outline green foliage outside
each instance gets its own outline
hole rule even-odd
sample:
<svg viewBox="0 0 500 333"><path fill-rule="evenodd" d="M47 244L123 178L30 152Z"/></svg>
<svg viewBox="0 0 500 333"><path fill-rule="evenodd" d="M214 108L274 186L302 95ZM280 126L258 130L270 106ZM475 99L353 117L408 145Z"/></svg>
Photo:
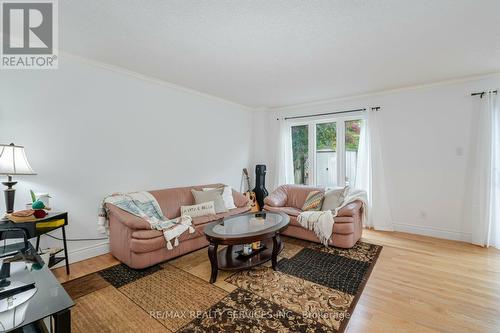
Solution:
<svg viewBox="0 0 500 333"><path fill-rule="evenodd" d="M306 176L305 173L305 166L308 156L308 125L301 125L299 126L292 126L292 147L294 170L295 178L295 182L299 184L304 184ZM330 150L337 151L337 131L335 123L316 124L316 146L317 150ZM361 120L345 121L345 143L346 151L356 151L358 150L361 125Z"/></svg>
<svg viewBox="0 0 500 333"><path fill-rule="evenodd" d="M349 121L345 122L346 132L345 142L346 150L349 151L357 151L359 146L359 142L361 127L361 120L351 120L353 121Z"/></svg>

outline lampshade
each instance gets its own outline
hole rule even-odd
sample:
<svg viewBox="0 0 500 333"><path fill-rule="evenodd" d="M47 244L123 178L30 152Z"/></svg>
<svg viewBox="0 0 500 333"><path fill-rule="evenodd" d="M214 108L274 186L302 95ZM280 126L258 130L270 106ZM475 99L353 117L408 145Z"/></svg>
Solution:
<svg viewBox="0 0 500 333"><path fill-rule="evenodd" d="M31 167L26 157L25 151L23 146L17 146L11 143L10 145L0 144L0 174L7 175L34 175L35 173Z"/></svg>

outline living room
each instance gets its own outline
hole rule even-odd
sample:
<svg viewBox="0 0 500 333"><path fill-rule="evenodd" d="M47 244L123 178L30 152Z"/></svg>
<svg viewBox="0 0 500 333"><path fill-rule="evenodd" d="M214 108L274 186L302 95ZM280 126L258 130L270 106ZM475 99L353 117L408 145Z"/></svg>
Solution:
<svg viewBox="0 0 500 333"><path fill-rule="evenodd" d="M0 273L1 331L132 332L147 328L156 332L496 332L500 330L500 217L498 203L500 50L499 1L421 1L149 1L145 2L44 0L37 3L2 0L2 60L0 70L0 174L6 191L0 209L7 214L0 225L0 238L6 245L26 247L15 254L3 248Z"/></svg>

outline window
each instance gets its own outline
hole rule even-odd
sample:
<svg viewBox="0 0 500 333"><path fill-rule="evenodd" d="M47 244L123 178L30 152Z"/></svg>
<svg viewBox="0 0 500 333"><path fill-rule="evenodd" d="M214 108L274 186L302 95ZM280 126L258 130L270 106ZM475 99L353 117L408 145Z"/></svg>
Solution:
<svg viewBox="0 0 500 333"><path fill-rule="evenodd" d="M291 124L291 136L294 183L298 184L313 185L327 187L335 187L354 184L356 179L356 168L362 122L360 115L353 117L344 117L316 120Z"/></svg>
<svg viewBox="0 0 500 333"><path fill-rule="evenodd" d="M292 136L292 143L293 165L293 172L295 184L308 184L308 157L309 159L308 126L306 125L302 125L298 126L291 126Z"/></svg>

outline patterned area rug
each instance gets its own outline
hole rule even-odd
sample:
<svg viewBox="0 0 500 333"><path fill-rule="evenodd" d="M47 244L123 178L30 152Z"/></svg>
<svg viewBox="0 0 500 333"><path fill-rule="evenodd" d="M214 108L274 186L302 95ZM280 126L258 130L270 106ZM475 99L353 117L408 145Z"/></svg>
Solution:
<svg viewBox="0 0 500 333"><path fill-rule="evenodd" d="M359 241L352 249L327 248L318 244L285 238L285 249L280 255L277 272L271 269L269 263L252 269L231 274L220 274L216 284L207 283L210 267L205 249L144 270L133 270L122 264L65 283L64 287L75 300L76 304L72 311L72 328L74 332L132 332L145 330L156 332L344 332L355 306L383 247Z"/></svg>

